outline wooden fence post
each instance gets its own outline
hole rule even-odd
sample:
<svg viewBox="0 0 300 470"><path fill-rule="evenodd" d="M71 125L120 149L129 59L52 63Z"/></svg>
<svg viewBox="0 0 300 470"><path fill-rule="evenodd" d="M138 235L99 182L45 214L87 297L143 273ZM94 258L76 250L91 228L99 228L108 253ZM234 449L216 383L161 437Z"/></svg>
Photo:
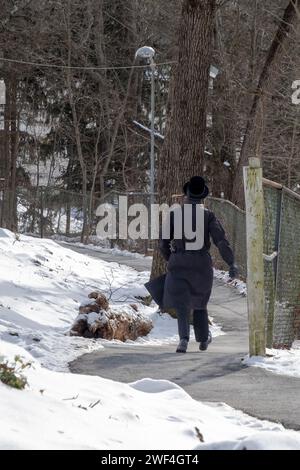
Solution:
<svg viewBox="0 0 300 470"><path fill-rule="evenodd" d="M244 181L246 208L246 226L247 248L247 295L248 309L249 331L249 348L250 356L265 356L266 348L265 320L264 309L264 271L263 248L264 233L263 229L264 209L264 202L262 180L262 170L259 158L251 158L249 161L249 167L244 167Z"/></svg>

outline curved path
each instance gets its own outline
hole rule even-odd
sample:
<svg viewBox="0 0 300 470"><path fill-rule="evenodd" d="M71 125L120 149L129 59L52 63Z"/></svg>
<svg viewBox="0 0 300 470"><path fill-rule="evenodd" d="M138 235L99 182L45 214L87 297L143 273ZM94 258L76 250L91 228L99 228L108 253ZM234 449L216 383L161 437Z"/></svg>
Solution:
<svg viewBox="0 0 300 470"><path fill-rule="evenodd" d="M234 290L225 286L219 281L215 281L210 307L210 313L217 323L221 324L226 335L215 338L208 351L203 353L198 350L196 343L191 343L187 354L181 355L173 353L176 345L164 346L107 345L104 350L85 355L70 364L70 370L75 373L93 375L127 383L143 378L166 379L176 383L185 389L194 399L211 402L223 402L250 415L280 423L289 428L300 430L300 379L272 374L262 369L243 365L242 358L247 354L248 348L247 315L246 300ZM139 259L121 256L113 256L113 261L132 266L140 270L149 269L149 260ZM93 251L91 256L109 260L102 253Z"/></svg>

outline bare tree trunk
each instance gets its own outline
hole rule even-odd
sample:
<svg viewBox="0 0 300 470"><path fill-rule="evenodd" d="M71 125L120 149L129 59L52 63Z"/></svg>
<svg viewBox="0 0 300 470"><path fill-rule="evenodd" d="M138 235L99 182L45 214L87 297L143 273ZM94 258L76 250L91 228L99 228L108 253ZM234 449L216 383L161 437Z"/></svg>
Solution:
<svg viewBox="0 0 300 470"><path fill-rule="evenodd" d="M3 157L3 172L5 180L4 185L3 210L2 214L3 218L2 222L4 226L10 230L17 231L16 183L16 165L18 149L17 108L17 89L16 80L10 77L7 77L5 82L6 86L6 100L4 114L4 139L3 148L4 152Z"/></svg>
<svg viewBox="0 0 300 470"><path fill-rule="evenodd" d="M98 129L96 143L95 141L94 157L95 165L94 163L93 174L92 183L90 193L90 197L88 211L88 222L89 220L88 229L86 235L86 239L85 243L87 244L92 231L93 225L93 221L94 199L95 189L98 172L99 164L100 164L99 151L98 149L101 135L101 120L99 116L99 125Z"/></svg>
<svg viewBox="0 0 300 470"><path fill-rule="evenodd" d="M9 228L13 231L17 231L17 206L16 183L16 172L18 149L19 133L18 128L17 103L17 83L14 78L11 82L10 92L11 94L11 121L10 128L11 132L10 145L10 171L9 194Z"/></svg>
<svg viewBox="0 0 300 470"><path fill-rule="evenodd" d="M159 200L170 203L172 194L182 191L182 186L191 176L203 173L206 132L209 81L209 72L211 63L212 45L216 6L215 0L182 0L182 6L178 46L179 46L178 59L172 88L171 105L164 147L161 152L159 163L158 182ZM152 277L156 276L165 269L164 262L156 249L152 269Z"/></svg>
<svg viewBox="0 0 300 470"><path fill-rule="evenodd" d="M87 191L87 170L82 148L80 130L79 123L75 101L73 91L72 82L71 61L72 52L71 21L71 4L70 0L68 0L67 23L68 47L68 58L67 81L68 90L70 106L71 107L73 123L75 132L75 138L78 158L79 160L82 173L82 185L83 207L83 226L81 236L81 242L84 243L86 233L87 225L88 200Z"/></svg>
<svg viewBox="0 0 300 470"><path fill-rule="evenodd" d="M231 197L232 186L236 165L236 151L235 146L236 138L236 103L231 81L232 65L226 54L224 31L224 27L221 14L219 9L216 16L216 24L214 37L215 41L215 50L217 54L217 59L220 69L218 76L213 81L212 106L212 122L211 137L212 157L209 161L210 167L210 180L211 192L213 196L218 197L222 195L227 199Z"/></svg>
<svg viewBox="0 0 300 470"><path fill-rule="evenodd" d="M96 177L98 177L101 156L98 153L98 147L101 137L101 123L103 122L103 129L106 127L105 118L107 119L110 114L110 110L107 93L103 93L107 86L107 74L106 69L102 71L96 72L97 76L99 100L103 101L102 108L103 120L101 122L101 116L99 116L99 129L97 137L97 142L95 148L95 170L96 174L94 174L92 192L94 192L96 184ZM99 0L99 4L95 3L94 18L94 25L95 47L97 63L98 67L105 67L106 65L105 43L104 24L104 15L103 11L104 7L104 0ZM104 179L100 173L99 179L100 195L104 198ZM109 128L102 132L106 135L105 143L110 141ZM91 210L91 200L90 202L90 212Z"/></svg>
<svg viewBox="0 0 300 470"><path fill-rule="evenodd" d="M10 228L9 219L9 201L10 197L9 193L10 181L10 133L11 111L11 100L10 85L10 81L8 77L6 77L5 82L5 96L4 119L4 127L3 150L3 166L4 188L3 198L2 217L2 223L5 228Z"/></svg>
<svg viewBox="0 0 300 470"><path fill-rule="evenodd" d="M273 77L280 61L284 48L285 43L293 26L299 19L299 0L290 0L286 8L283 17L280 22L279 26L268 53L259 81L255 94L246 129L240 157L238 164L233 186L232 197L232 201L240 207L244 207L243 172L243 166L246 166L248 159L252 157L257 157L261 158L261 141L264 130L264 106L267 95L272 94L273 84Z"/></svg>
<svg viewBox="0 0 300 470"><path fill-rule="evenodd" d="M134 73L134 68L132 67L130 71L129 78L128 78L126 94L122 103L119 113L115 122L114 129L111 138L109 150L104 164L101 173L100 182L100 186L102 186L101 197L104 195L104 191L102 195L103 185L103 180L107 172L115 150L115 147L121 123L124 117L130 93L133 75Z"/></svg>
<svg viewBox="0 0 300 470"><path fill-rule="evenodd" d="M214 82L214 94L212 114L212 166L210 170L211 176L211 189L213 197L221 197L222 193L225 198L229 198L231 194L234 173L236 164L235 157L235 126L233 98L230 93L228 79L227 81L226 72L221 72Z"/></svg>
<svg viewBox="0 0 300 470"><path fill-rule="evenodd" d="M292 186L292 174L291 176L292 169L292 165L295 158L296 150L296 139L298 131L299 124L298 119L298 115L297 113L294 120L292 137L291 148L290 153L287 159L287 182L288 188L295 190Z"/></svg>
<svg viewBox="0 0 300 470"><path fill-rule="evenodd" d="M70 235L71 225L71 207L69 198L67 196L66 211L66 226L65 235L68 236Z"/></svg>

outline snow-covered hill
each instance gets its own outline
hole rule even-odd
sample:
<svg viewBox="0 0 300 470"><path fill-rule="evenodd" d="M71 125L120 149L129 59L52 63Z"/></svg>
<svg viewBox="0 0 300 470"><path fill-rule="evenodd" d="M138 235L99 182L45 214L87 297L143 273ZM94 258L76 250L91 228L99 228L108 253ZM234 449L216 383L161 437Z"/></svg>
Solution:
<svg viewBox="0 0 300 470"><path fill-rule="evenodd" d="M0 228L0 338L25 348L45 366L60 371L67 371L67 363L79 355L104 346L106 341L70 337L66 335L78 313L78 307L91 291L100 290L109 297L111 303L120 306L137 301L135 297L148 295L143 285L149 278L149 272L140 273L129 267L115 263L109 263L80 254L60 246L54 241L24 236L17 236L6 230ZM147 338L141 338L135 345L168 343L177 341L177 328L176 321L167 315L158 315L155 306L147 307L140 304L139 309L145 315L151 318L155 327ZM212 332L215 336L221 333L220 328L214 327Z"/></svg>
<svg viewBox="0 0 300 470"><path fill-rule="evenodd" d="M23 236L18 237L6 230L0 229L0 338L20 345L41 361L43 365L58 370L66 370L67 362L81 354L95 348L103 347L101 342L65 336L78 313L78 307L91 291L102 290L112 297L112 301L120 304L134 300L133 295L145 295L143 284L147 278L147 273L138 273L134 270L117 264L101 262L70 251L61 247L51 240L44 240ZM145 313L151 315L155 309L144 308Z"/></svg>

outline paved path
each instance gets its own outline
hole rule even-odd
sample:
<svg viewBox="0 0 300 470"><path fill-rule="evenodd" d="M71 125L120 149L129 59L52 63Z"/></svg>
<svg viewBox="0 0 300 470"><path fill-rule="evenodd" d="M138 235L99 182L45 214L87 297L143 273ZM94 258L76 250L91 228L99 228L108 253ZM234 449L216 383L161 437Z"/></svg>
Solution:
<svg viewBox="0 0 300 470"><path fill-rule="evenodd" d="M98 251L80 246L67 243L63 242L58 242L58 244L66 248L68 248L76 252L80 253L109 262L116 262L120 264L127 265L141 272L147 270L151 269L151 257L133 257L125 255L121 255L113 254L106 252Z"/></svg>
<svg viewBox="0 0 300 470"><path fill-rule="evenodd" d="M232 289L225 286L219 281L215 281L214 289L210 305L210 313L218 323L222 324L226 334L215 339L207 352L199 352L196 343L191 343L187 355L174 354L174 346L146 346L110 345L101 351L85 355L70 364L70 370L75 373L95 375L127 383L146 377L171 380L181 386L194 398L201 401L222 402L256 417L282 423L289 428L300 430L300 379L272 374L258 368L244 366L241 359L248 351L248 341L246 300ZM113 260L124 264L132 265L137 259L113 256ZM148 260L139 259L139 270L147 269ZM105 259L102 253L92 252L94 256Z"/></svg>

